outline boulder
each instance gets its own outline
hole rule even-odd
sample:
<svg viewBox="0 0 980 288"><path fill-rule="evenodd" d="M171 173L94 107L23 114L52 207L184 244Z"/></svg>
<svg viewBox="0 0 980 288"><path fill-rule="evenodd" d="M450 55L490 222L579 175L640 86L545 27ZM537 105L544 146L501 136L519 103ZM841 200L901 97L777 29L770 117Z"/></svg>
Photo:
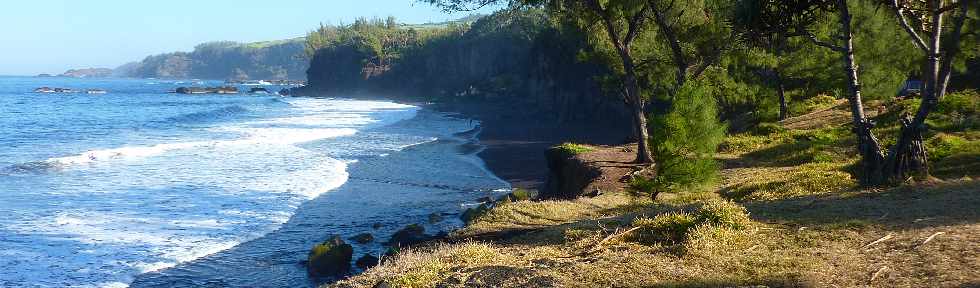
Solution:
<svg viewBox="0 0 980 288"><path fill-rule="evenodd" d="M374 241L374 238L372 234L368 233L361 233L350 238L350 240L351 240L360 244L365 244Z"/></svg>
<svg viewBox="0 0 980 288"><path fill-rule="evenodd" d="M311 250L308 256L308 272L313 276L338 276L346 273L350 270L353 253L353 249L351 245L347 244L338 236L334 236L332 239L317 245Z"/></svg>
<svg viewBox="0 0 980 288"><path fill-rule="evenodd" d="M421 243L432 239L429 235L425 234L425 230L423 226L416 224L411 224L393 234L387 244L391 246L401 247L404 246L409 246Z"/></svg>
<svg viewBox="0 0 980 288"><path fill-rule="evenodd" d="M366 254L356 260L355 264L359 269L365 270L378 265L380 260L376 257L370 254Z"/></svg>

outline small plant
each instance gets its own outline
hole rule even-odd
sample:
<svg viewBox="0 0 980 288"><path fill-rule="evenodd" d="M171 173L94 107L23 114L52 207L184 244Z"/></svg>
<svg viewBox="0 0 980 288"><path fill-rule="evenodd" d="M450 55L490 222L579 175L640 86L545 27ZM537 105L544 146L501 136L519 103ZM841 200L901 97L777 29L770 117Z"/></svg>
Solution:
<svg viewBox="0 0 980 288"><path fill-rule="evenodd" d="M576 155L590 152L595 150L593 148L585 145L567 142L560 145L553 147L559 150L571 155Z"/></svg>

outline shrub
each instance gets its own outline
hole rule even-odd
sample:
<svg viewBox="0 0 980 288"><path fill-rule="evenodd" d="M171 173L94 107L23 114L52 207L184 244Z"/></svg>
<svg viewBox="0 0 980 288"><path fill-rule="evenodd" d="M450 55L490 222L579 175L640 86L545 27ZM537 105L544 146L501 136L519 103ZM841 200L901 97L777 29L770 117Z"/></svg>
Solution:
<svg viewBox="0 0 980 288"><path fill-rule="evenodd" d="M714 179L719 168L713 157L726 133L726 126L718 121L716 100L713 96L718 91L712 91L704 85L690 83L680 89L674 97L672 108L667 114L652 117L651 125L658 128L651 129L651 147L657 162L657 174L653 180L657 191L677 190L705 184Z"/></svg>
<svg viewBox="0 0 980 288"><path fill-rule="evenodd" d="M641 177L632 177L626 190L634 194L641 195L651 195L655 198L656 194L656 190L658 186L654 179Z"/></svg>

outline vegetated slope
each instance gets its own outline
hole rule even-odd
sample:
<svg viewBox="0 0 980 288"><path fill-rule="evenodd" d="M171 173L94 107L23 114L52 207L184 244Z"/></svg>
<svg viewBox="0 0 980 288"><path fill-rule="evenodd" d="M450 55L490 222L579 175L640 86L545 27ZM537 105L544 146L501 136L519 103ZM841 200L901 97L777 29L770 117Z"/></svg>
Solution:
<svg viewBox="0 0 980 288"><path fill-rule="evenodd" d="M249 43L243 43L224 41L204 43L196 46L192 52L176 52L149 56L140 62L127 64L119 68L123 76L146 78L168 78L229 79L243 80L250 79L304 79L308 61L304 56L304 38L297 38L284 40Z"/></svg>
<svg viewBox="0 0 980 288"><path fill-rule="evenodd" d="M750 285L781 287L962 287L980 284L980 210L975 209L980 205L980 136L977 124L979 94L970 91L952 94L937 116L930 118L929 150L933 153L935 179L884 189L860 189L849 167L855 163L854 140L844 124L806 130L766 124L746 133L728 136L717 158L724 166L719 184L707 190L660 194L655 201L624 189L569 201L504 201L475 217L468 226L452 234L449 243L408 249L361 275L336 283L332 287L423 287L724 287ZM614 162L616 148L575 145L578 157L604 166ZM886 103L879 120L908 110L915 100L903 100ZM894 133L895 127L879 127L881 133ZM959 168L952 170L943 168L955 160ZM599 179L619 179L621 175L603 175Z"/></svg>

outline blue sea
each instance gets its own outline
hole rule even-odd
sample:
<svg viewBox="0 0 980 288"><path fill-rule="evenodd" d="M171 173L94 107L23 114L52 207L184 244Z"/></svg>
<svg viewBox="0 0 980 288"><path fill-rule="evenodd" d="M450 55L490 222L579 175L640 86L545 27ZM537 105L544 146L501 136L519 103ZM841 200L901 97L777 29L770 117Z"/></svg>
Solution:
<svg viewBox="0 0 980 288"><path fill-rule="evenodd" d="M324 280L307 278L304 262L309 247L334 235L346 237L367 231L382 241L407 223L423 224L431 234L458 226L457 214L480 198L505 192L510 186L489 172L475 153L481 149L475 137L479 123L415 106L392 102L328 98L281 97L277 95L184 95L168 93L177 87L195 85L216 86L222 83L167 80L0 77L0 287L312 287ZM32 92L41 86L107 90L106 94ZM355 256L381 253L380 243L355 244ZM448 220L430 223L426 219L435 212ZM273 92L283 87L266 86Z"/></svg>

